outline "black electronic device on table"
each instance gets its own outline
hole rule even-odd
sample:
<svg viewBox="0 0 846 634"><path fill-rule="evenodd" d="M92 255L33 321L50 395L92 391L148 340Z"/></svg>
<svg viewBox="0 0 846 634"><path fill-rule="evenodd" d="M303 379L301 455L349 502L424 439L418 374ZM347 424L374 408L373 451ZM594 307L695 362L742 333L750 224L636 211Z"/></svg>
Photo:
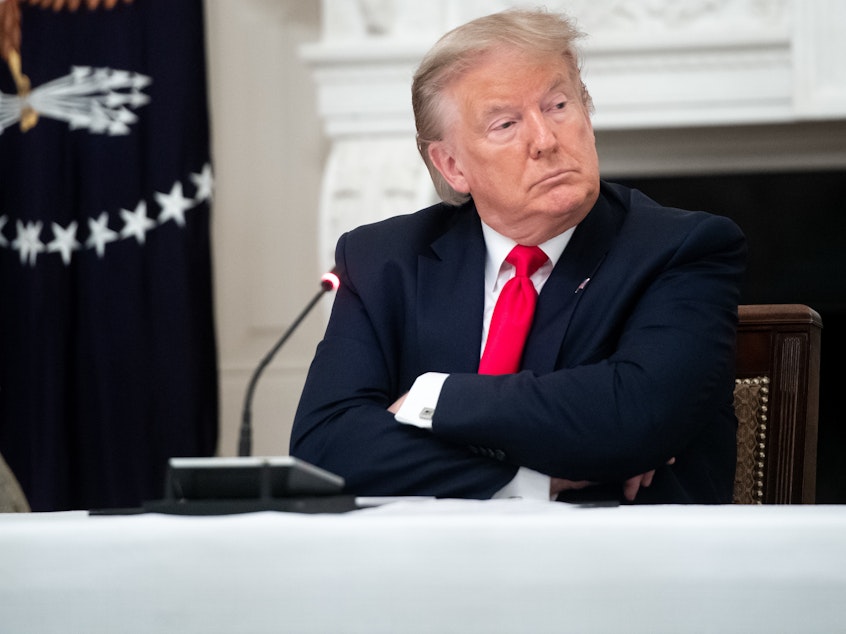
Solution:
<svg viewBox="0 0 846 634"><path fill-rule="evenodd" d="M164 499L144 503L144 511L189 515L227 514L270 510L312 513L325 512L341 512L356 509L354 496L343 494L344 481L341 477L294 457L281 456L275 457L170 458L167 474Z"/></svg>

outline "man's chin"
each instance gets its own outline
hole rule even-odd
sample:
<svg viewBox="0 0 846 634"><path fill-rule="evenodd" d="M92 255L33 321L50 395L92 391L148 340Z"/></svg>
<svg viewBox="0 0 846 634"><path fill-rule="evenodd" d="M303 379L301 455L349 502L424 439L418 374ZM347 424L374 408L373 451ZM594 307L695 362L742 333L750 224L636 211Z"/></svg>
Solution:
<svg viewBox="0 0 846 634"><path fill-rule="evenodd" d="M596 202L597 195L586 192L569 192L565 195L555 194L550 196L537 207L539 215L547 216L552 223L558 222L571 226L578 224L588 213Z"/></svg>

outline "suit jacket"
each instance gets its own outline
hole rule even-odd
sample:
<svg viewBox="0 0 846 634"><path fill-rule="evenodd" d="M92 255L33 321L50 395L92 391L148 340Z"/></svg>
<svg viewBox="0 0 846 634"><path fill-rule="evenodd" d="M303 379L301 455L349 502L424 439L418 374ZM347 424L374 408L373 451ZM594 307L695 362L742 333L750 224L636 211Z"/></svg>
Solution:
<svg viewBox="0 0 846 634"><path fill-rule="evenodd" d="M441 205L354 229L339 239L335 256L341 281L325 336L318 346L301 397L292 432L290 453L345 477L348 491L361 495L432 495L442 497L488 498L511 480L521 465L555 477L604 483L586 494L619 498L624 479L656 468L652 487L639 491L637 503L718 503L731 501L736 452L733 400L735 338L739 289L746 258L745 239L736 224L724 217L663 207L636 190L603 182L598 202L576 230L540 294L520 373L500 376L478 375L483 315L485 246L479 218L472 201L461 207ZM428 371L448 372L429 431L397 423L387 407L410 388L417 376ZM558 499L580 500L586 493L573 493Z"/></svg>

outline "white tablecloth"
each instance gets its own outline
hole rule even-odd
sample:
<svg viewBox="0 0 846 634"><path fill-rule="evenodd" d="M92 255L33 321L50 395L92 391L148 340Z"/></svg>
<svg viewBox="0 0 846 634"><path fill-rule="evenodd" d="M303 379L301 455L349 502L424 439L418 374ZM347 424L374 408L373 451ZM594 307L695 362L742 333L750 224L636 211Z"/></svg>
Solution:
<svg viewBox="0 0 846 634"><path fill-rule="evenodd" d="M4 634L54 632L106 633L217 632L236 633L293 632L439 633L646 632L846 632L846 506L580 508L562 504L509 500L481 502L443 500L401 503L339 515L306 515L273 512L211 517L155 515L89 516L83 512L0 515L0 631Z"/></svg>

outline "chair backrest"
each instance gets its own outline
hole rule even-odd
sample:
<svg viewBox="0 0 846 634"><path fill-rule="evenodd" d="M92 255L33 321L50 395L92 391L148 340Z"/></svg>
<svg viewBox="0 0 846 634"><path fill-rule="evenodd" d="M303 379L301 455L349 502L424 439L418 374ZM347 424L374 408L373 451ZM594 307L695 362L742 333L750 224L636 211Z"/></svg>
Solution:
<svg viewBox="0 0 846 634"><path fill-rule="evenodd" d="M740 305L737 339L735 406L738 419L738 453L733 502L740 504L815 503L821 335L822 323L819 314L808 306L798 304Z"/></svg>
<svg viewBox="0 0 846 634"><path fill-rule="evenodd" d="M30 509L28 502L17 480L0 453L0 513L21 512L28 512Z"/></svg>

